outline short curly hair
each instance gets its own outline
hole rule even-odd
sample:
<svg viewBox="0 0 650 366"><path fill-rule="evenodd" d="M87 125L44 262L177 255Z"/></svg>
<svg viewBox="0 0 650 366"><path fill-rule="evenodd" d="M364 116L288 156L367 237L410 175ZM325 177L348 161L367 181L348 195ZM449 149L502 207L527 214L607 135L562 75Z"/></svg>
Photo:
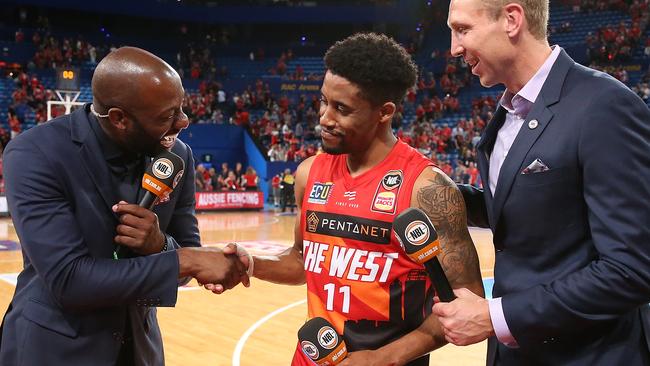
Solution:
<svg viewBox="0 0 650 366"><path fill-rule="evenodd" d="M359 86L363 98L376 106L389 101L400 104L409 88L415 85L418 72L417 67L406 50L391 38L383 34L369 33L358 33L338 42L329 48L324 57L326 69L334 74L342 77Z"/></svg>

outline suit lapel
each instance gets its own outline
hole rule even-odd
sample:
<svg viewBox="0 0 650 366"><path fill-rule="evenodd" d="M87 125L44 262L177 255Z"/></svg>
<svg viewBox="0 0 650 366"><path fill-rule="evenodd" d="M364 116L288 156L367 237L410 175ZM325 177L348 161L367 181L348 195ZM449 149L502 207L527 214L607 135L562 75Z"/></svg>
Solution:
<svg viewBox="0 0 650 366"><path fill-rule="evenodd" d="M488 213L488 219L492 227L494 215L493 214L493 196L489 186L489 155L491 154L498 132L505 120L506 112L505 108L499 106L493 118L489 121L481 139L477 146L477 157L480 175L483 186L485 200Z"/></svg>
<svg viewBox="0 0 650 366"><path fill-rule="evenodd" d="M117 220L117 216L112 210L112 206L118 202L114 194L115 188L112 183L109 169L105 160L98 142L90 126L90 123L97 123L88 119L88 104L81 109L71 115L71 132L73 141L80 144L80 159L88 175L93 182L98 192L106 205L106 207Z"/></svg>
<svg viewBox="0 0 650 366"><path fill-rule="evenodd" d="M523 168L522 164L529 151L551 121L554 115L549 107L559 101L563 84L569 69L574 65L574 61L562 49L546 80L535 103L529 113L514 141L500 170L493 202L493 216L495 220L490 224L495 228L506 200L511 190L514 180ZM530 124L533 119L537 121L536 128L534 123Z"/></svg>
<svg viewBox="0 0 650 366"><path fill-rule="evenodd" d="M539 137L553 117L553 113L547 108L539 96L537 101L528 115L514 141L500 170L494 197L493 206L494 217L499 218L506 198L509 193L516 176L523 169L522 165L525 157L535 142ZM536 120L537 124L535 128L529 128L529 122Z"/></svg>

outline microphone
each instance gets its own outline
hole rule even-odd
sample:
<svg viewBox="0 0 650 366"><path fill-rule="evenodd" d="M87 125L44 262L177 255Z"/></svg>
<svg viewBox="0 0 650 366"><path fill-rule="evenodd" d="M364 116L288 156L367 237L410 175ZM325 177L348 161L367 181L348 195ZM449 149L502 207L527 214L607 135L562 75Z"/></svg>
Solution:
<svg viewBox="0 0 650 366"><path fill-rule="evenodd" d="M332 324L322 317L316 317L307 321L298 331L298 337L302 351L319 366L331 366L339 364L347 355L347 347L342 337L337 333Z"/></svg>
<svg viewBox="0 0 650 366"><path fill-rule="evenodd" d="M145 195L137 205L151 210L160 199L168 197L182 177L184 172L184 161L177 155L169 151L164 151L153 158L153 160L147 167L142 179L142 188L146 190Z"/></svg>
<svg viewBox="0 0 650 366"><path fill-rule="evenodd" d="M417 263L424 265L427 271L440 300L443 302L450 302L456 298L437 256L442 252L436 231L428 216L421 209L412 207L400 213L393 221L393 230L401 245L410 259Z"/></svg>
<svg viewBox="0 0 650 366"><path fill-rule="evenodd" d="M147 166L142 179L142 187L146 191L144 196L137 205L152 210L155 205L160 199L168 197L181 179L185 168L183 159L174 153L165 150L154 157L151 163ZM130 257L129 252L126 247L117 244L113 254L114 259Z"/></svg>

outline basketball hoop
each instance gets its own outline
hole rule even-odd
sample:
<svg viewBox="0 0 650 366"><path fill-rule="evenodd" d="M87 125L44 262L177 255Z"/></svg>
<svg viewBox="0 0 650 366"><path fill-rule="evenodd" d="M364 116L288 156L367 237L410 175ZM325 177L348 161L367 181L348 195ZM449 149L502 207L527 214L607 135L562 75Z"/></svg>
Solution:
<svg viewBox="0 0 650 366"><path fill-rule="evenodd" d="M82 102L78 102L77 100L81 93L80 91L55 90L56 95L60 99L57 101L47 101L47 119L48 121L52 119L52 110L53 106L63 105L65 108L65 114L70 114L72 110L73 106L82 106L86 103Z"/></svg>

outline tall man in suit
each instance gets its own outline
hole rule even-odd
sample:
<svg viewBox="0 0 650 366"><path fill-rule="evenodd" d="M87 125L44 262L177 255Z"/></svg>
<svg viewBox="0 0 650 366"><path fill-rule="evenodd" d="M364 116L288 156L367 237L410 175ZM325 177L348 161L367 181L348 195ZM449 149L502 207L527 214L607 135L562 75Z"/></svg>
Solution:
<svg viewBox="0 0 650 366"><path fill-rule="evenodd" d="M99 63L93 76L93 102L74 112L27 131L11 141L4 153L6 188L10 210L23 251L24 268L18 278L15 295L3 321L0 351L0 365L164 365L161 337L156 318L156 306L175 306L179 278L193 276L202 283L218 282L225 287L231 287L245 277L240 261L217 250L190 248L200 246L198 227L194 212L194 177L192 153L189 147L175 137L189 123L181 108L185 94L178 74L163 60L141 49L125 47L111 53ZM145 164L161 149L171 150L185 161L185 174L167 201L156 206L152 211L136 205L144 194L139 184ZM125 258L113 259L117 246L125 246L132 254Z"/></svg>
<svg viewBox="0 0 650 366"><path fill-rule="evenodd" d="M432 311L440 317L447 340L458 345L471 344L488 338L488 365L650 365L647 335L650 293L650 111L634 93L610 76L577 64L558 46L550 47L547 41L548 0L451 0L448 22L452 32L452 54L463 57L484 86L505 85L506 89L493 119L488 125L478 146L478 161L485 188L483 193L466 187L464 194L470 220L474 225L490 227L494 235L495 257L493 300L485 300L464 289L456 290L458 299L448 304L437 303Z"/></svg>

